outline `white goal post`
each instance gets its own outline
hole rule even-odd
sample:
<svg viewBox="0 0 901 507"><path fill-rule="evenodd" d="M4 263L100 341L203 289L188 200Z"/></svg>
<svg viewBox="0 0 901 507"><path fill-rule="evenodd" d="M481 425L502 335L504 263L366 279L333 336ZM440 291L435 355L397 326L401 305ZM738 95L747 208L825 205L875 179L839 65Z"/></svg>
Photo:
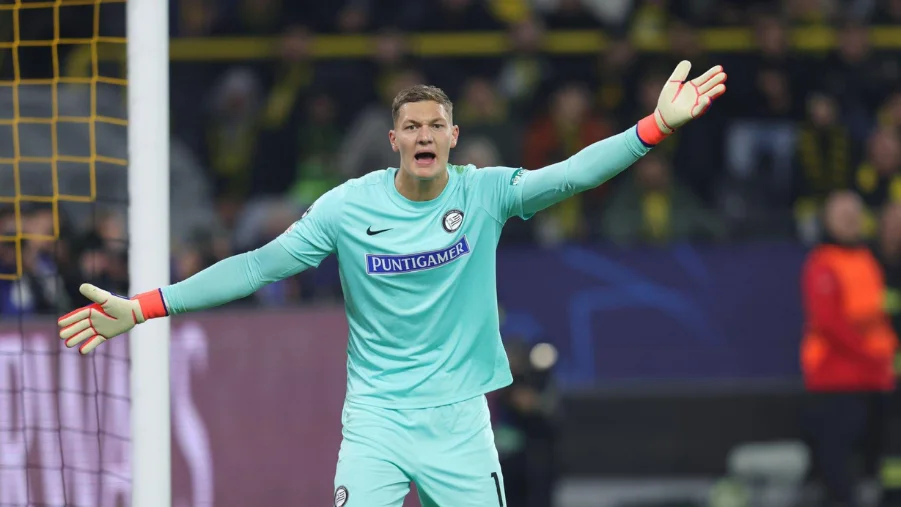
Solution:
<svg viewBox="0 0 901 507"><path fill-rule="evenodd" d="M130 295L170 284L169 129L169 38L168 0L127 0L128 125L129 262ZM170 381L169 370L170 328L169 319L155 319L134 328L129 335L131 378L132 507L171 507Z"/></svg>

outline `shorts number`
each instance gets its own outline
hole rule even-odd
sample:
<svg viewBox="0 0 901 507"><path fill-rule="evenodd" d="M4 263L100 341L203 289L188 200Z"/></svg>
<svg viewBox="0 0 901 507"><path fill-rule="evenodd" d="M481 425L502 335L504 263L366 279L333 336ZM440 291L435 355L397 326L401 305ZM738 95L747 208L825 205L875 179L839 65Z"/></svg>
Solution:
<svg viewBox="0 0 901 507"><path fill-rule="evenodd" d="M497 472L492 472L491 475L495 483L498 500L499 507L504 507L503 500L500 483L499 478Z"/></svg>

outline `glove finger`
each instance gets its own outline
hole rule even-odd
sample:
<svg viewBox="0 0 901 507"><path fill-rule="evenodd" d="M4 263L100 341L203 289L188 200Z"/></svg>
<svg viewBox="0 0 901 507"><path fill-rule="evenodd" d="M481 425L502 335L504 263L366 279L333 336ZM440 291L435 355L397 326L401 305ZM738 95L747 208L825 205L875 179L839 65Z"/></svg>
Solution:
<svg viewBox="0 0 901 507"><path fill-rule="evenodd" d="M65 345L70 348L71 348L88 339L96 335L97 332L91 327L83 330L71 337L65 340Z"/></svg>
<svg viewBox="0 0 901 507"><path fill-rule="evenodd" d="M59 333L60 338L64 339L68 339L75 335L84 330L92 327L91 324L90 319L83 319L75 323L60 330Z"/></svg>
<svg viewBox="0 0 901 507"><path fill-rule="evenodd" d="M691 63L686 60L682 60L676 67L669 79L667 85L674 84L672 85L677 85L682 83L686 80L691 68Z"/></svg>
<svg viewBox="0 0 901 507"><path fill-rule="evenodd" d="M88 354L101 344L107 340L99 335L95 335L94 337L87 341L79 348L79 352L83 355Z"/></svg>
<svg viewBox="0 0 901 507"><path fill-rule="evenodd" d="M704 96L709 98L711 101L717 98L723 94L726 90L726 86L721 83L703 94Z"/></svg>
<svg viewBox="0 0 901 507"><path fill-rule="evenodd" d="M701 75L693 79L691 83L699 87L705 83L718 74L723 73L723 68L720 64L712 67L705 72Z"/></svg>
<svg viewBox="0 0 901 507"><path fill-rule="evenodd" d="M698 101L697 105L693 108L691 114L693 118L697 118L701 116L706 112L709 107L711 103L711 99L707 96L702 96Z"/></svg>
<svg viewBox="0 0 901 507"><path fill-rule="evenodd" d="M91 306L86 306L73 311L63 316L58 319L58 325L61 327L65 327L70 325L76 322L87 318L90 314L91 308L97 305L89 305Z"/></svg>
<svg viewBox="0 0 901 507"><path fill-rule="evenodd" d="M712 89L720 84L725 83L727 76L724 72L720 72L715 74L705 81L700 84L696 85L699 94L705 94Z"/></svg>
<svg viewBox="0 0 901 507"><path fill-rule="evenodd" d="M102 305L108 301L111 296L110 293L91 284L84 283L80 286L79 290L82 295L98 304Z"/></svg>

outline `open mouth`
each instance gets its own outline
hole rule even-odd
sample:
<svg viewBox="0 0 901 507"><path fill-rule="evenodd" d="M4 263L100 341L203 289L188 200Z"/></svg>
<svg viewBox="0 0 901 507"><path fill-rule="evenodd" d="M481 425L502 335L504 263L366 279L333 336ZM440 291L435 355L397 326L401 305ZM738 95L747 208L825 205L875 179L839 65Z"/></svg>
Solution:
<svg viewBox="0 0 901 507"><path fill-rule="evenodd" d="M417 165L424 166L430 165L434 162L436 158L436 153L428 151L424 151L415 154L414 157L416 161Z"/></svg>

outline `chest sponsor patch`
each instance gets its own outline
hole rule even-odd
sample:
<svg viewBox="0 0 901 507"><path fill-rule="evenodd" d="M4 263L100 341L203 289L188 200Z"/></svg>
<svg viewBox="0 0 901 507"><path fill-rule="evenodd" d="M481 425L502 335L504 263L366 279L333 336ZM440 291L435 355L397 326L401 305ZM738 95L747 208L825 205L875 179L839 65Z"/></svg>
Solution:
<svg viewBox="0 0 901 507"><path fill-rule="evenodd" d="M367 274L374 275L399 274L428 270L448 264L470 253L471 249L467 239L464 235L459 240L447 247L437 250L412 254L394 255L366 254L366 266Z"/></svg>

